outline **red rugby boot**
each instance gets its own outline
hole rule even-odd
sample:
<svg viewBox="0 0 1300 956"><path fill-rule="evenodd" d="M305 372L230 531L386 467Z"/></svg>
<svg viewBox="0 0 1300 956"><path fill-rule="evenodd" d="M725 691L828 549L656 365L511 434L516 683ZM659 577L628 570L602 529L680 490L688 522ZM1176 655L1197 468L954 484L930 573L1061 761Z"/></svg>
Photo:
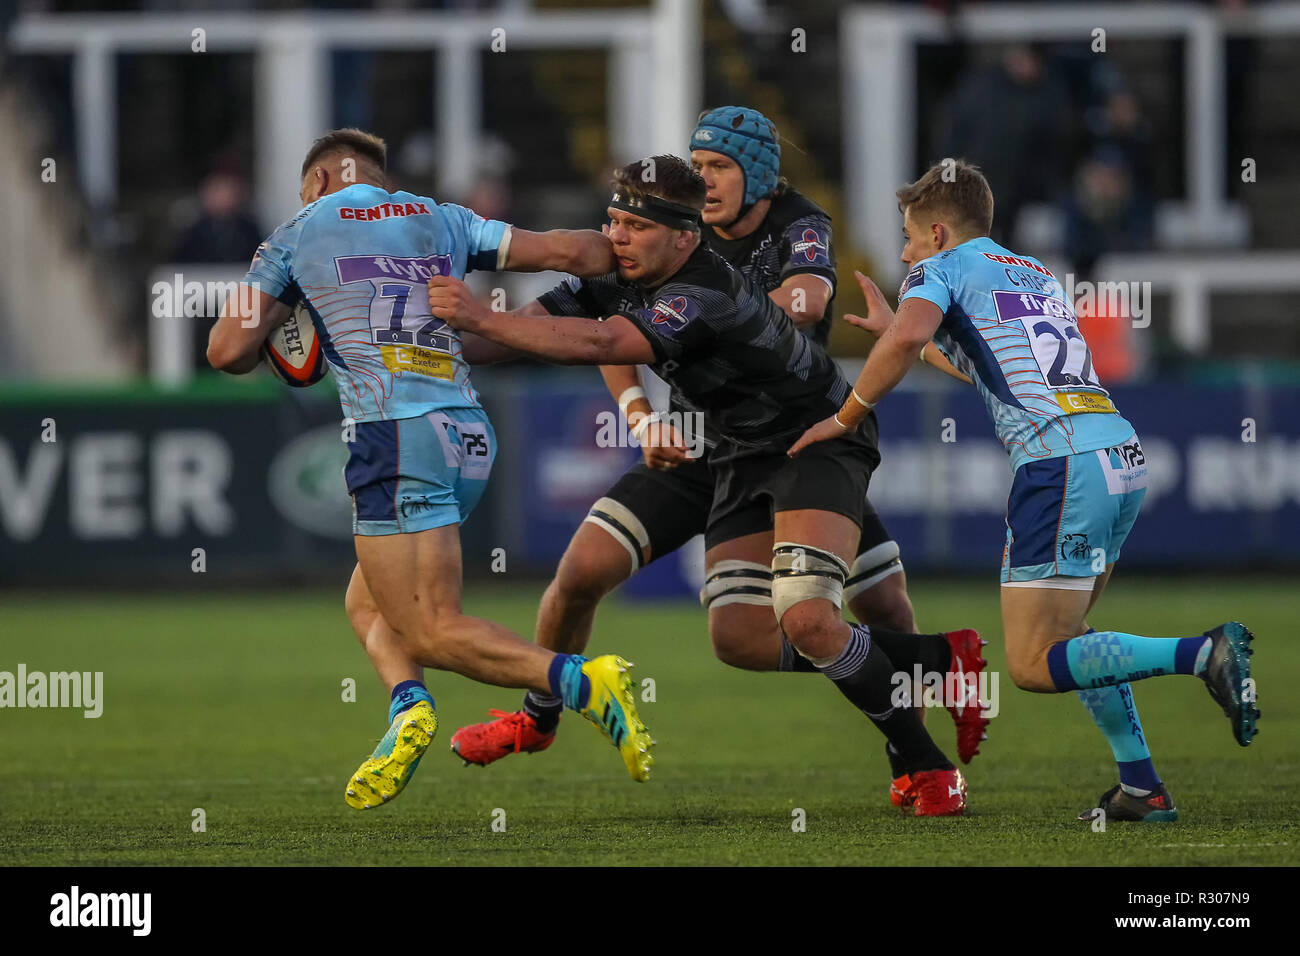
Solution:
<svg viewBox="0 0 1300 956"><path fill-rule="evenodd" d="M979 698L979 675L987 665L981 650L984 643L973 628L944 633L953 652L948 672L945 676L944 703L957 728L958 757L966 764L978 753L981 741L987 738L986 729L990 721L986 708ZM956 699L951 701L947 692L955 684L957 692Z"/></svg>
<svg viewBox="0 0 1300 956"><path fill-rule="evenodd" d="M904 808L910 808L915 804L917 797L916 786L913 779L910 775L905 774L891 781L890 790L890 801L895 807Z"/></svg>
<svg viewBox="0 0 1300 956"><path fill-rule="evenodd" d="M548 748L555 738L555 732L541 733L532 717L523 711L510 713L491 708L490 714L497 719L488 722L461 727L451 738L449 747L467 763L485 766L507 755L523 752L528 753L539 752Z"/></svg>
<svg viewBox="0 0 1300 956"><path fill-rule="evenodd" d="M962 815L966 807L967 787L966 781L958 769L946 770L920 771L911 775L916 791L915 816L951 816Z"/></svg>

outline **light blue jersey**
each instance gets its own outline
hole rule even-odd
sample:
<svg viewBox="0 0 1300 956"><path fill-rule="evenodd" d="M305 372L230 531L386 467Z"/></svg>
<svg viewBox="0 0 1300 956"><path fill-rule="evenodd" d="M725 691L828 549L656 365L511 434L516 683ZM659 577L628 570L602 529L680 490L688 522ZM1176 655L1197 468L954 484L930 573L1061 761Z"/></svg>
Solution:
<svg viewBox="0 0 1300 956"><path fill-rule="evenodd" d="M245 280L290 306L305 301L338 387L344 414L355 422L407 419L434 411L480 408L480 400L471 383L458 332L430 314L425 284L434 274L462 278L468 271L503 267L510 226L480 217L468 209L403 192L390 193L376 186L357 184L317 200L280 227L258 249Z"/></svg>
<svg viewBox="0 0 1300 956"><path fill-rule="evenodd" d="M944 318L933 340L955 367L971 377L989 409L998 436L1010 455L1013 471L1026 463L1121 445L1135 433L1132 425L1119 415L1093 371L1091 354L1078 327L1078 319L1054 275L1036 259L1014 255L986 237L970 240L914 266L900 288L900 301L920 297L938 306Z"/></svg>

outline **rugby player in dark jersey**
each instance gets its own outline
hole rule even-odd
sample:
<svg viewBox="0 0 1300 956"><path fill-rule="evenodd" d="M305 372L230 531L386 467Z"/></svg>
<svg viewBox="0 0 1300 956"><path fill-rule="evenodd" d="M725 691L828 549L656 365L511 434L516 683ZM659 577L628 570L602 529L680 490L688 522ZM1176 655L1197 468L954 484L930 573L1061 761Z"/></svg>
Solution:
<svg viewBox="0 0 1300 956"><path fill-rule="evenodd" d="M681 423L693 406L674 388L668 422L653 417L634 366L606 366L600 371L642 444L645 460L628 471L596 504L568 547L539 610L537 642L581 654L591 637L598 602L636 571L705 532L716 488L708 454L688 457L687 440L671 422ZM780 307L803 334L824 348L829 335L836 278L831 223L825 211L793 189L779 175L780 145L773 125L759 112L750 108L724 107L703 113L691 140L693 165L703 175L707 190L700 237ZM946 672L959 669L963 680L975 681L981 667L979 635L968 629L913 638L916 626L898 548L868 500L865 504L857 553L845 584L844 599L901 671ZM804 672L816 669L784 642L772 612L770 561L753 562L711 554L701 602L708 609L713 649L721 661L747 670ZM560 712L539 695L530 695L519 712L498 714L494 721L462 728L452 739L465 760L484 765L511 753L545 750L552 740ZM978 707L954 706L949 710L958 722L958 754L966 762L977 752L987 722ZM890 798L897 806L909 806L916 796L896 754L886 747L891 766ZM732 537L770 533L770 517L753 513L754 526L735 525ZM718 437L705 423L704 445L711 450Z"/></svg>
<svg viewBox="0 0 1300 956"><path fill-rule="evenodd" d="M431 313L452 325L528 354L565 364L646 364L668 381L689 408L702 412L717 438L710 455L714 490L705 529L709 565L738 560L742 576L768 592L773 661L799 659L826 675L886 735L914 789L916 815L950 815L964 811L966 782L928 736L914 709L894 703L893 661L865 627L845 623L840 615L844 583L860 537L867 482L879 459L874 418L838 441L819 445L814 459L791 459L784 453L802 429L849 396L848 384L824 350L798 333L789 316L700 240L699 217L708 190L702 177L677 157L657 156L618 170L609 207L609 233L619 264L617 272L595 279L571 280L516 313L491 313L476 301L462 282L439 278L428 283ZM612 499L602 499L608 508L600 517L609 527L628 529L643 550L656 529L627 527L636 518ZM550 709L545 698L532 702Z"/></svg>

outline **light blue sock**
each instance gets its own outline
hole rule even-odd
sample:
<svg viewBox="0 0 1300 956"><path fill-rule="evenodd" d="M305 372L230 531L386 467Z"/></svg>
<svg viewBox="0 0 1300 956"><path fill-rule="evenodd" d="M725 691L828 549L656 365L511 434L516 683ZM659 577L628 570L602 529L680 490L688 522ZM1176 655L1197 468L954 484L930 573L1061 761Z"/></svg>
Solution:
<svg viewBox="0 0 1300 956"><path fill-rule="evenodd" d="M422 682L414 680L407 680L399 683L393 689L389 712L389 724L402 712L421 700L427 701L431 706L437 708L434 699Z"/></svg>
<svg viewBox="0 0 1300 956"><path fill-rule="evenodd" d="M1110 746L1119 769L1121 784L1130 792L1140 796L1159 787L1160 780L1154 769L1149 749L1141 726L1131 688L1127 682L1113 686L1078 690L1077 694Z"/></svg>
<svg viewBox="0 0 1300 956"><path fill-rule="evenodd" d="M1059 692L1114 685L1168 674L1199 674L1204 671L1211 643L1205 635L1193 638L1151 638L1113 631L1094 631L1053 645L1048 651L1047 660L1053 682Z"/></svg>
<svg viewBox="0 0 1300 956"><path fill-rule="evenodd" d="M580 655L557 654L551 661L548 672L549 685L553 696L561 698L565 707L578 711L587 706L591 692L590 680L580 669L589 659Z"/></svg>

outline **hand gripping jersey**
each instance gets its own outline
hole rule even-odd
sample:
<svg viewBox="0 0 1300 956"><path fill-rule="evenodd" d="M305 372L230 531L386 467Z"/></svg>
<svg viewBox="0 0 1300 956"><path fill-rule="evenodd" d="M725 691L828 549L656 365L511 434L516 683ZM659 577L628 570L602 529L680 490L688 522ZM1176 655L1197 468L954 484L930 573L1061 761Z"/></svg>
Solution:
<svg viewBox="0 0 1300 956"><path fill-rule="evenodd" d="M826 353L797 332L789 318L719 255L701 244L681 269L658 288L646 290L619 278L617 272L587 280L571 279L541 297L540 302L553 315L605 317L619 313L631 320L648 340L657 359L651 368L671 385L688 410L705 413L706 443L725 442L733 448L783 453L805 428L834 413L849 395L850 386Z"/></svg>
<svg viewBox="0 0 1300 956"><path fill-rule="evenodd" d="M356 422L408 419L438 410L480 408L479 397L471 385L458 332L430 314L425 284L434 274L462 278L471 270L503 267L511 228L505 223L482 219L468 209L403 192L391 193L372 185L356 184L315 201L279 228L259 248L244 280L290 306L305 301L338 387L344 414Z"/></svg>
<svg viewBox="0 0 1300 956"><path fill-rule="evenodd" d="M970 240L916 265L903 280L899 299L922 298L935 304L944 314L934 341L954 366L971 377L989 409L998 436L1009 453L1013 471L1025 463L1117 446L1133 437L1134 427L1118 414L1093 370L1091 357L1074 312L1055 276L1036 259L1014 255L987 237Z"/></svg>

